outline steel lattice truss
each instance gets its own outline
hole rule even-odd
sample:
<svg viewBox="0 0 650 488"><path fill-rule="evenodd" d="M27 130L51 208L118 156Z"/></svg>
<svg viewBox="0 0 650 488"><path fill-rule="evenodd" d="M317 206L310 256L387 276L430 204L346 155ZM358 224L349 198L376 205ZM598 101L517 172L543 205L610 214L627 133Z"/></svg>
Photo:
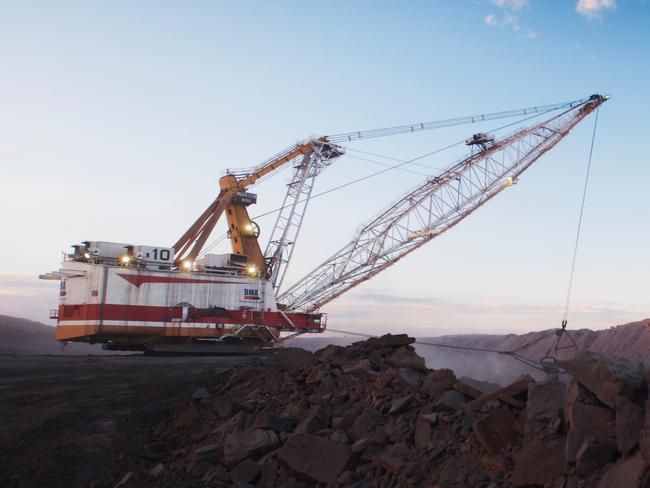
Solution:
<svg viewBox="0 0 650 488"><path fill-rule="evenodd" d="M288 310L314 311L351 288L371 278L403 257L452 227L514 182L518 176L567 135L574 126L607 99L596 94L588 100L546 121L519 131L500 141L477 145L475 152L438 176L431 177L395 202L357 232L353 240L277 298L278 303L284 304Z"/></svg>
<svg viewBox="0 0 650 488"><path fill-rule="evenodd" d="M343 155L341 148L316 140L310 142L311 150L305 153L294 165L293 175L287 186L287 191L264 254L268 262L268 271L275 290L279 290L284 279L307 208L314 185L315 178L320 174L323 169L330 165L333 159Z"/></svg>

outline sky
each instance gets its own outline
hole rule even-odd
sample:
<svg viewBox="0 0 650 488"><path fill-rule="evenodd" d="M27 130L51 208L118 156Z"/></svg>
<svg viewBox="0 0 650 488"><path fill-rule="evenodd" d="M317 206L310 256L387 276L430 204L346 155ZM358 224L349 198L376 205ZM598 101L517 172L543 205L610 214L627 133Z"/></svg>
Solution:
<svg viewBox="0 0 650 488"><path fill-rule="evenodd" d="M251 167L305 137L485 113L577 99L596 93L612 95L600 112L569 315L569 327L599 329L649 317L648 270L650 164L647 156L650 2L643 0L442 0L436 1L206 2L0 2L0 160L4 182L0 197L0 313L48 322L48 311L57 306L57 283L38 280L38 274L57 269L68 246L87 239L170 246L218 194L218 179L227 168ZM371 333L403 331L419 336L472 332L519 332L557 327L561 321L593 123L590 116L523 175L517 184L455 227L379 275L326 306L330 328ZM387 172L312 201L286 283L295 281L347 243L361 224L420 181L463 156L462 148L422 159L421 164ZM502 123L495 123L438 130L351 144L350 148L408 160ZM344 156L318 177L316 193L383 169L375 163ZM255 189L259 201L250 214L260 214L280 206L288 173L281 173ZM260 219L262 244L273 226L273 216ZM229 252L225 241L214 252Z"/></svg>

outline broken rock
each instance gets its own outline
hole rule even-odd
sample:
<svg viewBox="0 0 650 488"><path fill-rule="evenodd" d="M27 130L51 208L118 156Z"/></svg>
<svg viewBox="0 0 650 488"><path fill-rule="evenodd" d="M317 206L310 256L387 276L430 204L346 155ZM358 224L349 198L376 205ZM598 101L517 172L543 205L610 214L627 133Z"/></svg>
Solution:
<svg viewBox="0 0 650 488"><path fill-rule="evenodd" d="M431 441L432 426L437 422L437 414L430 414L420 415L417 420L415 425L414 438L415 447L419 450L428 449Z"/></svg>
<svg viewBox="0 0 650 488"><path fill-rule="evenodd" d="M465 409L466 405L465 397L460 393L454 390L449 390L442 393L439 399L434 403L432 407L433 411L461 411Z"/></svg>
<svg viewBox="0 0 650 488"><path fill-rule="evenodd" d="M207 462L212 464L216 464L223 453L223 446L214 443L201 446L194 451L194 463Z"/></svg>
<svg viewBox="0 0 650 488"><path fill-rule="evenodd" d="M509 446L515 446L518 442L518 434L514 427L516 419L507 406L502 406L498 409L493 411L476 421L473 426L474 432L478 440L484 448L487 454L493 457L497 457Z"/></svg>
<svg viewBox="0 0 650 488"><path fill-rule="evenodd" d="M252 459L245 459L240 463L232 470L231 475L232 481L236 483L245 484L250 484L257 478L260 473L260 465Z"/></svg>
<svg viewBox="0 0 650 488"><path fill-rule="evenodd" d="M532 443L525 446L519 451L514 453L514 466L512 478L513 483L517 486L540 485L545 485L553 482L561 475L564 469L563 439L555 439L545 442Z"/></svg>
<svg viewBox="0 0 650 488"><path fill-rule="evenodd" d="M205 388L200 388L196 390L195 390L192 396L192 400L196 402L200 401L209 397L209 393L207 389Z"/></svg>
<svg viewBox="0 0 650 488"><path fill-rule="evenodd" d="M304 433L313 434L331 426L331 419L324 406L320 405L316 405L311 407L310 411L301 423L296 427L296 433Z"/></svg>
<svg viewBox="0 0 650 488"><path fill-rule="evenodd" d="M603 403L611 409L615 409L617 396L622 396L634 401L638 401L640 397L646 398L647 388L644 376L644 369L640 362L617 359L599 353L587 352L572 360L560 362L560 366L592 393Z"/></svg>
<svg viewBox="0 0 650 488"><path fill-rule="evenodd" d="M576 463L576 474L583 478L587 477L600 468L610 462L616 457L617 451L615 443L611 440L601 441L586 440L577 452Z"/></svg>
<svg viewBox="0 0 650 488"><path fill-rule="evenodd" d="M376 373L372 371L369 359L363 359L342 367L343 374L356 375L372 375Z"/></svg>
<svg viewBox="0 0 650 488"><path fill-rule="evenodd" d="M616 432L615 416L613 411L603 405L589 392L574 381L567 396L566 412L569 423L569 430L567 434L565 454L567 463L575 463L578 451L586 440L601 441L615 440Z"/></svg>
<svg viewBox="0 0 650 488"><path fill-rule="evenodd" d="M388 413L391 414L396 414L400 412L406 408L412 401L414 397L410 394L400 398L394 399L391 404L391 407Z"/></svg>
<svg viewBox="0 0 650 488"><path fill-rule="evenodd" d="M254 428L269 429L278 433L281 432L292 432L294 424L292 420L262 411L257 414L253 426Z"/></svg>
<svg viewBox="0 0 650 488"><path fill-rule="evenodd" d="M598 488L646 488L649 484L644 482L644 476L648 467L640 453L630 458L621 460L609 469L601 479Z"/></svg>
<svg viewBox="0 0 650 488"><path fill-rule="evenodd" d="M292 434L277 452L277 458L291 470L298 474L308 478L315 482L326 483L334 483L351 461L352 453L349 446L333 441L306 434Z"/></svg>
<svg viewBox="0 0 650 488"><path fill-rule="evenodd" d="M530 383L528 390L527 405L524 437L527 442L538 436L544 436L548 434L550 425L562 417L562 413L566 391L566 387L556 379L549 379L549 380L537 383Z"/></svg>
<svg viewBox="0 0 650 488"><path fill-rule="evenodd" d="M622 396L618 396L616 402L616 437L618 450L622 454L626 454L632 451L639 443L641 433L643 429L645 418L645 409L626 398Z"/></svg>
<svg viewBox="0 0 650 488"><path fill-rule="evenodd" d="M261 429L253 429L227 435L225 438L223 446L224 450L224 459L227 465L231 465L236 464L246 458L254 458L260 456L273 449L279 445L279 438L277 434L271 430Z"/></svg>
<svg viewBox="0 0 650 488"><path fill-rule="evenodd" d="M379 338L378 346L382 348L387 347L392 347L396 348L402 346L409 345L415 342L415 338L410 337L406 334L398 334L394 335L390 334L387 334Z"/></svg>
<svg viewBox="0 0 650 488"><path fill-rule="evenodd" d="M425 360L414 352L404 347L399 347L392 355L387 358L387 363L397 368L404 368L424 371L426 369L425 364Z"/></svg>

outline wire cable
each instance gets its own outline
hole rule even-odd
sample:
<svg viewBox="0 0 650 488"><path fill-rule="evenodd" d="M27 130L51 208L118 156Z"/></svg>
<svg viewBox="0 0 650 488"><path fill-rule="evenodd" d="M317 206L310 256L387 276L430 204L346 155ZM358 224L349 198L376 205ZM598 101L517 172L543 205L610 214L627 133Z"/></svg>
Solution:
<svg viewBox="0 0 650 488"><path fill-rule="evenodd" d="M350 181L311 196L311 199L317 198L385 173L392 170L400 168L408 164L412 164L423 159L447 150L464 143L464 139L443 147L408 160L403 160L387 156L383 156L375 153L373 155L384 158L399 161L399 164L389 166L385 169L370 174ZM556 106L552 106L544 111L536 112L532 115L511 123L506 124L491 130L489 132L497 132L532 119L546 114L564 107L569 104L574 104L578 102L568 102L567 104ZM225 233L205 247L200 256L202 256L206 254L220 243L227 237L227 233ZM261 214L254 216L253 219L258 219L279 212L288 206L282 206ZM304 199L297 202L302 203Z"/></svg>
<svg viewBox="0 0 650 488"><path fill-rule="evenodd" d="M413 344L431 347L444 348L456 350L462 350L471 352L475 352L497 354L507 356L512 358L531 368L543 371L547 371L539 364L513 351L507 351L485 348L480 348L468 346L461 346L442 343L438 343L419 341L415 340ZM369 338L375 338L379 336L336 329L327 328L328 331Z"/></svg>
<svg viewBox="0 0 650 488"><path fill-rule="evenodd" d="M599 110L598 108L596 111L591 143L590 148L581 202L578 222L575 239L567 292L562 323L564 328L566 326L570 305L570 301L572 292L577 255L582 224L589 179L592 161L593 150L595 141Z"/></svg>
<svg viewBox="0 0 650 488"><path fill-rule="evenodd" d="M362 139L366 139L434 129L498 119L557 109L565 107L572 107L584 102L585 98L572 101L548 105L529 107L520 109L461 117L421 123L410 124L359 131L336 134L326 136L328 141L334 143L349 142Z"/></svg>

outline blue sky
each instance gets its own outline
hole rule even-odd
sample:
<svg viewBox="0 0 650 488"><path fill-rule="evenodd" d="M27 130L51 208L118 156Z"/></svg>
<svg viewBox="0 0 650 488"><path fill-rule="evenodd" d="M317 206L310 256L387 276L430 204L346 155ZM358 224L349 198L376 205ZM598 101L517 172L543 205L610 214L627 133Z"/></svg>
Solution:
<svg viewBox="0 0 650 488"><path fill-rule="evenodd" d="M2 239L0 262L0 312L46 321L47 309L56 307L56 284L37 281L37 274L58 268L61 253L80 240L107 240L170 246L216 195L218 178L226 168L249 167L306 136L461 116L575 99L600 91L613 97L601 110L577 269L570 326L600 328L650 316L647 288L650 199L647 195L650 167L647 154L650 3L642 0L460 0L428 2L69 2L0 2L0 157L5 183L0 195ZM456 227L395 266L327 307L331 326L370 332L405 330L420 335L457 331L520 331L555 327L561 318L593 119L587 119L521 178L520 183ZM424 177L404 171L393 171L313 201L288 280L297 279L348 241L357 226ZM349 146L405 159L417 156L500 123L441 130ZM370 163L345 157L320 176L318 192L381 169ZM285 173L260 186L256 214L278 207L283 195ZM463 155L452 151L424 160L433 173ZM263 234L270 231L273 218L260 219Z"/></svg>

